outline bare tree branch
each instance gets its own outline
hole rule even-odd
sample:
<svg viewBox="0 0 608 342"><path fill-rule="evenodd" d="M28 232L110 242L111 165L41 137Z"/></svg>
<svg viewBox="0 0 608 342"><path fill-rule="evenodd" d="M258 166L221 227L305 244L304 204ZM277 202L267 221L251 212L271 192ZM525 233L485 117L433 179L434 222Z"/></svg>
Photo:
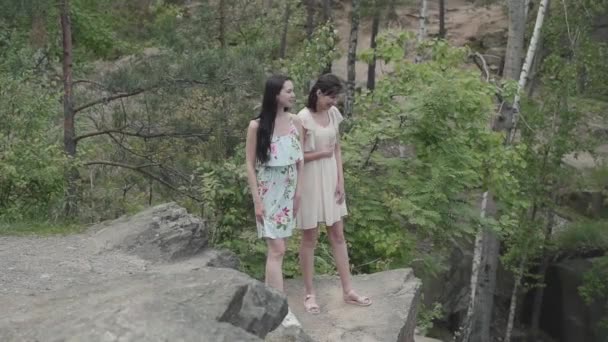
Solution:
<svg viewBox="0 0 608 342"><path fill-rule="evenodd" d="M134 96L155 88L159 86L155 85L150 87L137 89L130 92L120 93L105 97L92 101L74 109L74 113L77 113L83 110L101 103L107 103L114 100L122 98Z"/></svg>
<svg viewBox="0 0 608 342"><path fill-rule="evenodd" d="M473 55L473 60L478 67L485 73L486 82L489 82L490 77L490 73L485 59L479 52L475 52ZM480 62L477 61L478 58ZM482 64L480 66L479 62L480 63Z"/></svg>
<svg viewBox="0 0 608 342"><path fill-rule="evenodd" d="M108 134L108 135L113 133L118 134L137 137L150 139L150 138L173 137L183 138L196 137L205 137L210 135L210 132L202 133L185 133L169 132L148 134L137 132L131 132L125 131L121 129L108 129L108 130L86 133L76 137L75 138L76 141L91 137Z"/></svg>
<svg viewBox="0 0 608 342"><path fill-rule="evenodd" d="M75 80L72 84L72 86L74 86L81 83L94 85L103 89L108 89L107 86L95 81L83 79L78 79L80 80Z"/></svg>
<svg viewBox="0 0 608 342"><path fill-rule="evenodd" d="M368 166L372 155L376 150L378 147L379 142L379 138L377 136L374 141L374 143L367 157L365 163L364 161L363 167L367 167Z"/></svg>
<svg viewBox="0 0 608 342"><path fill-rule="evenodd" d="M116 162L108 161L91 161L83 164L87 166L96 165L105 165L119 167L139 172L149 178L156 181L174 191L195 200L200 202L202 200L200 198L179 190L173 185L148 171L144 170L145 167L154 166L150 164L138 165L133 165Z"/></svg>

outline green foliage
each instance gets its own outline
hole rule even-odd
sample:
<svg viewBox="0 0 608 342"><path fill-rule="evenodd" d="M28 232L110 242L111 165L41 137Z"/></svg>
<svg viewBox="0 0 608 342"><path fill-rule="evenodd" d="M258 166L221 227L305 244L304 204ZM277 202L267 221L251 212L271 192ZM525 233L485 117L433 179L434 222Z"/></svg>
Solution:
<svg viewBox="0 0 608 342"><path fill-rule="evenodd" d="M0 131L0 197L0 220L16 221L28 218L35 218L45 215L53 216L53 211L63 192L63 172L64 158L58 143L59 130L54 127L54 118L57 108L58 95L22 79L16 79L8 75L0 74L0 121L2 125Z"/></svg>
<svg viewBox="0 0 608 342"><path fill-rule="evenodd" d="M57 221L42 221L45 217L40 217L35 220L31 220L12 222L14 221L5 222L0 219L0 236L5 235L19 236L32 235L40 236L55 235L67 235L82 232L85 227L81 224Z"/></svg>
<svg viewBox="0 0 608 342"><path fill-rule="evenodd" d="M605 302L605 312L608 312L608 255L594 260L591 269L585 273L583 283L583 285L578 288L579 293L588 305L602 301ZM596 328L599 330L599 336L608 336L608 316L605 315Z"/></svg>
<svg viewBox="0 0 608 342"><path fill-rule="evenodd" d="M417 318L417 322L416 326L419 330L418 334L422 336L427 336L428 332L433 328L434 321L440 319L444 316L444 312L442 304L438 302L434 302L431 307L426 307L422 301L421 302L420 307Z"/></svg>
<svg viewBox="0 0 608 342"><path fill-rule="evenodd" d="M589 132L600 111L590 105L591 99L606 98L605 77L607 69L604 61L607 47L591 39L590 30L593 17L606 10L605 1L583 1L579 2L564 2L551 7L551 15L547 17L542 32L542 59L536 79L542 85L537 96L531 99L524 99L520 115L519 130L521 135L517 142L526 146L520 153L526 168L512 174L519 182L519 197L528 199L531 204L528 210L521 210L509 203L501 203L502 210L513 212L512 227L502 238L506 251L502 257L503 265L517 273L522 272L530 284L523 284L528 288L536 286L537 275L525 272L535 263L555 253L579 255L587 250L606 249L606 222L580 219L573 223L560 228L561 232L553 240L551 233L558 226L553 218L559 208L560 195L569 191L577 192L593 183L599 188L597 182L576 182L577 177L588 177L589 173L565 166L563 161L566 156L593 150L599 142Z"/></svg>
<svg viewBox="0 0 608 342"><path fill-rule="evenodd" d="M298 50L292 59L282 61L288 72L287 73L293 80L296 90L300 96L297 99L297 108L303 106L306 102L308 91L311 85L310 82L314 80L320 76L323 67L338 57L338 52L337 47L338 39L336 31L331 23L318 26L314 31L311 39L305 41L302 48Z"/></svg>
<svg viewBox="0 0 608 342"><path fill-rule="evenodd" d="M550 15L543 29L544 40L547 50L553 53L543 62L543 73L547 76L551 76L553 82L571 83L570 86L560 88L568 89L570 96L580 96L597 98L608 101L608 92L605 81L608 74L608 67L605 62L608 51L608 46L592 37L593 24L596 18L604 15L608 9L608 2L604 0L586 0L574 2L565 2L557 6L552 6Z"/></svg>
<svg viewBox="0 0 608 342"><path fill-rule="evenodd" d="M365 272L407 264L420 252L416 250L417 241L429 239L438 251L449 239L473 235L479 220L478 206L465 195L489 189L501 198L525 207L526 201L517 200L518 183L511 173L526 166L519 156L520 151L506 148L502 145L502 135L489 131L488 124L492 111L493 87L480 79L477 73L461 68L467 56L465 49L451 47L443 41L432 41L421 47L431 58L428 62L417 64L402 59L402 47L407 35L390 32L378 38L377 57L394 61L395 72L379 80L374 93L363 93L357 100L355 117L343 142L347 191L351 213L347 226L354 265L377 259L376 264L366 267ZM410 149L414 155L404 158L394 151L400 148ZM497 230L509 220L494 222Z"/></svg>
<svg viewBox="0 0 608 342"><path fill-rule="evenodd" d="M586 220L588 221L577 222L567 225L557 236L556 244L561 251L568 253L582 253L586 251L603 250L608 250L608 222L606 221Z"/></svg>
<svg viewBox="0 0 608 342"><path fill-rule="evenodd" d="M71 2L71 8L72 29L74 45L77 49L75 54L80 60L83 54L89 54L93 57L109 58L116 57L124 48L126 51L127 45L119 37L113 13L106 8L111 6L111 2L107 0L103 1L80 0Z"/></svg>

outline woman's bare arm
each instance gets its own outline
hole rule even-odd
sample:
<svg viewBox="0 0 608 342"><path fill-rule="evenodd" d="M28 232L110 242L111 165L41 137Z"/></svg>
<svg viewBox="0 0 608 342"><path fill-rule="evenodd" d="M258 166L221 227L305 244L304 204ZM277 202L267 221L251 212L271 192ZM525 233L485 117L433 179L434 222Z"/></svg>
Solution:
<svg viewBox="0 0 608 342"><path fill-rule="evenodd" d="M256 155L257 135L257 131L259 126L258 121L252 120L249 125L247 132L246 145L246 159L247 175L249 187L253 198L254 203L257 204L261 202L261 200L258 194L256 174L255 171Z"/></svg>

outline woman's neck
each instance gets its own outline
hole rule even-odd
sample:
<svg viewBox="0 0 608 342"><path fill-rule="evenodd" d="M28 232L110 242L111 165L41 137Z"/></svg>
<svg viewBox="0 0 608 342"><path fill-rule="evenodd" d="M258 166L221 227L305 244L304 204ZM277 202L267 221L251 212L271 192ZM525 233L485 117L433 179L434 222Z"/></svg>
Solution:
<svg viewBox="0 0 608 342"><path fill-rule="evenodd" d="M276 116L277 118L282 117L288 114L287 113L284 109L285 108L278 108L277 110L277 114Z"/></svg>
<svg viewBox="0 0 608 342"><path fill-rule="evenodd" d="M311 110L312 113L317 114L321 114L327 112L329 108L324 108L319 106L318 105L316 110Z"/></svg>

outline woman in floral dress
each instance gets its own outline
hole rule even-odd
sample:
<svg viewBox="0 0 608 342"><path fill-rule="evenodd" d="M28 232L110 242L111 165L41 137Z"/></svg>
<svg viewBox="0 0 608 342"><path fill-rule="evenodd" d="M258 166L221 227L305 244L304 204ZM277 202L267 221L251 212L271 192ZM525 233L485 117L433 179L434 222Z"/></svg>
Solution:
<svg viewBox="0 0 608 342"><path fill-rule="evenodd" d="M286 110L294 104L295 96L292 82L286 76L271 76L266 83L261 111L258 117L250 122L247 133L246 146L246 158L248 181L254 202L256 222L259 237L266 240L268 250L265 271L265 283L283 292L282 262L286 247L286 238L291 236L296 223L295 217L299 204L301 187L299 173L303 165L303 157L301 145L302 127L299 119Z"/></svg>

